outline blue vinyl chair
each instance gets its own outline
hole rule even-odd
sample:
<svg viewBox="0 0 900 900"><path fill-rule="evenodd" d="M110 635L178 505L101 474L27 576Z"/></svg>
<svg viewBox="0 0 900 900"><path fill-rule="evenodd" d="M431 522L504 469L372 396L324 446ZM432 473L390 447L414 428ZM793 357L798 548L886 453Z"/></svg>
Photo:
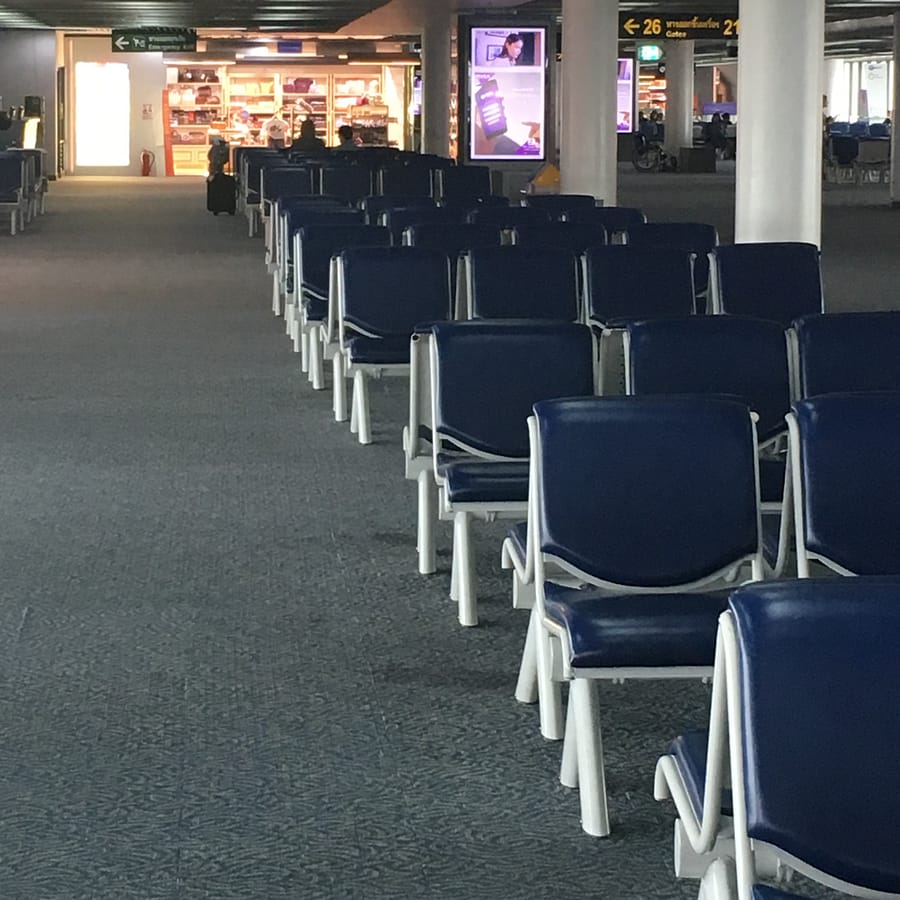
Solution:
<svg viewBox="0 0 900 900"><path fill-rule="evenodd" d="M791 408L786 344L781 326L776 322L735 316L693 316L676 319L660 319L628 324L625 337L626 393L637 395L694 394L730 395L743 399L758 416L757 429L760 446L760 483L763 518L763 544L766 562L774 575L780 575L785 566L789 549L790 525L789 494L785 496L786 478L786 416Z"/></svg>
<svg viewBox="0 0 900 900"><path fill-rule="evenodd" d="M599 679L708 677L713 667L717 620L728 598L721 588L747 565L754 580L762 577L755 428L748 406L739 400L698 395L693 397L605 397L548 401L536 405L530 425L532 473L528 522L536 530L535 577L537 596L533 614L560 651L551 655L561 669L539 672L539 678L564 678L570 685L561 775L562 784L579 787L583 830L597 837L610 833L596 683Z"/></svg>
<svg viewBox="0 0 900 900"><path fill-rule="evenodd" d="M611 240L615 236L620 235L632 228L638 227L646 222L646 217L640 209L628 207L573 208L563 214L563 221L596 225L604 228Z"/></svg>
<svg viewBox="0 0 900 900"><path fill-rule="evenodd" d="M466 309L458 311L461 318L506 319L541 319L573 322L580 320L580 310L576 258L570 250L551 248L542 249L510 246L495 248L477 248L466 255Z"/></svg>
<svg viewBox="0 0 900 900"><path fill-rule="evenodd" d="M513 234L513 243L518 246L525 246L534 248L547 247L565 248L579 255L591 247L607 245L607 234L603 227L595 224L562 222L556 222L546 225L516 224Z"/></svg>
<svg viewBox="0 0 900 900"><path fill-rule="evenodd" d="M410 338L420 324L447 320L451 314L449 263L447 256L439 251L409 247L358 247L342 251L338 265L337 316L339 349L334 358L341 362L335 365L335 409L339 409L338 392L343 393L345 376L353 378L353 398L350 427L363 445L371 442L368 383L370 378L385 375L408 376L410 364Z"/></svg>
<svg viewBox="0 0 900 900"><path fill-rule="evenodd" d="M380 168L378 175L378 186L381 193L388 196L397 195L431 197L433 193L433 181L432 169L426 162L405 161L391 163Z"/></svg>
<svg viewBox="0 0 900 900"><path fill-rule="evenodd" d="M282 314L282 300L286 297L289 304L293 293L294 246L296 233L302 226L310 224L338 224L363 223L363 211L333 202L309 197L290 197L277 201L274 228L277 248L272 253L274 262L272 302L273 312L277 315ZM286 315L286 333L291 333L290 320Z"/></svg>
<svg viewBox="0 0 900 900"><path fill-rule="evenodd" d="M719 243L718 234L715 226L705 223L689 222L654 222L631 228L625 234L625 242L633 246L654 247L668 247L694 253L694 276L695 292L698 298L706 296L709 278L709 262L708 255Z"/></svg>
<svg viewBox="0 0 900 900"><path fill-rule="evenodd" d="M551 217L546 211L533 207L511 206L483 206L470 210L467 216L467 221L473 224L481 224L496 225L506 229L511 229L519 225L550 225Z"/></svg>
<svg viewBox="0 0 900 900"><path fill-rule="evenodd" d="M25 159L19 155L11 153L0 153L0 207L10 215L10 235L15 236L18 230L23 230L25 222L26 188Z"/></svg>
<svg viewBox="0 0 900 900"><path fill-rule="evenodd" d="M706 862L699 896L740 900L801 900L798 895L759 883L790 869L841 894L886 900L900 898L900 829L896 809L900 780L893 753L900 736L900 722L893 689L898 673L896 645L900 637L900 581L896 577L794 581L747 586L733 593L719 624L709 733L690 742L701 750L699 757L685 755L677 745L657 765L656 794L660 800L671 795L679 815L678 828L696 862ZM728 773L732 787L722 789Z"/></svg>
<svg viewBox="0 0 900 900"><path fill-rule="evenodd" d="M427 209L436 207L435 201L431 197L390 194L392 195L372 196L364 198L361 205L366 215L366 221L372 225L381 224L381 217L385 212L395 209Z"/></svg>
<svg viewBox="0 0 900 900"><path fill-rule="evenodd" d="M540 209L548 213L553 219L558 221L565 215L578 210L591 210L598 207L596 199L592 195L574 194L532 194L523 199L524 206Z"/></svg>
<svg viewBox="0 0 900 900"><path fill-rule="evenodd" d="M597 328L622 326L626 321L691 315L695 307L691 256L689 252L677 249L611 245L606 247L591 247L584 256L586 309L589 322Z"/></svg>
<svg viewBox="0 0 900 900"><path fill-rule="evenodd" d="M793 489L798 575L802 578L810 577L810 564L813 560L842 575L900 575L900 460L895 451L900 435L900 392L873 392L823 395L797 401L788 417L791 473Z"/></svg>
<svg viewBox="0 0 900 900"><path fill-rule="evenodd" d="M332 288L332 274L336 259L343 251L352 247L385 247L390 245L390 234L387 228L354 223L324 223L305 225L296 232L294 256L296 263L296 276L292 308L295 340L300 342L301 356L301 371L308 372L313 388L318 391L324 387L324 359L332 357L338 348L325 345L324 339L329 309L329 298Z"/></svg>
<svg viewBox="0 0 900 900"><path fill-rule="evenodd" d="M780 322L786 329L796 318L824 311L819 249L813 244L794 242L728 244L715 248L710 254L710 293L711 310L716 313L753 316Z"/></svg>
<svg viewBox="0 0 900 900"><path fill-rule="evenodd" d="M894 390L900 390L900 311L847 313L806 316L796 321L788 332L791 348L795 399L831 393Z"/></svg>
<svg viewBox="0 0 900 900"><path fill-rule="evenodd" d="M460 625L472 626L478 623L473 554L471 548L471 521L478 517L522 517L526 512L528 493L528 434L526 421L534 402L552 397L593 395L595 386L593 339L588 328L574 323L529 321L473 321L435 325L431 334L431 365L433 469L440 515L453 521L453 570L451 596L457 602ZM425 543L433 548L433 538Z"/></svg>
<svg viewBox="0 0 900 900"><path fill-rule="evenodd" d="M460 208L452 208L417 205L383 210L381 216L381 223L387 226L391 231L393 241L396 246L401 244L404 231L411 226L420 225L457 225L465 222L465 211Z"/></svg>
<svg viewBox="0 0 900 900"><path fill-rule="evenodd" d="M331 164L323 165L320 171L320 193L338 197L349 202L358 203L373 193L373 172L368 166L360 164L346 164L340 165Z"/></svg>
<svg viewBox="0 0 900 900"><path fill-rule="evenodd" d="M442 169L437 172L437 183L438 195L442 201L467 201L471 199L489 196L492 194L491 173L489 167L479 166L460 165Z"/></svg>

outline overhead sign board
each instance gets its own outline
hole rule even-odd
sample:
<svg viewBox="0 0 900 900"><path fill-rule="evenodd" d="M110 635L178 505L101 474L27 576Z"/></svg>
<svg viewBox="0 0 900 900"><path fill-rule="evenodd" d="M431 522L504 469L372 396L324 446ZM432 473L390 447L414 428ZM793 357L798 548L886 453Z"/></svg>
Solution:
<svg viewBox="0 0 900 900"><path fill-rule="evenodd" d="M619 39L657 39L680 40L711 39L737 39L739 30L739 21L736 13L730 16L708 15L692 15L680 13L646 12L640 14L621 13L619 19Z"/></svg>
<svg viewBox="0 0 900 900"><path fill-rule="evenodd" d="M111 40L113 52L195 52L197 43L196 31L187 29L127 29L127 30L112 30Z"/></svg>

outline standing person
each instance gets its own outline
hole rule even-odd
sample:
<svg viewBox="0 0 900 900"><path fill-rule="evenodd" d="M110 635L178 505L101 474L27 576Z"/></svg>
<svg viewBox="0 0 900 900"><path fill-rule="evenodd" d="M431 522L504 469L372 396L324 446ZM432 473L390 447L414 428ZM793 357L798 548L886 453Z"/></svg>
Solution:
<svg viewBox="0 0 900 900"><path fill-rule="evenodd" d="M315 123L312 119L308 118L302 121L299 138L293 142L292 149L302 151L313 152L325 149L325 142L316 135Z"/></svg>
<svg viewBox="0 0 900 900"><path fill-rule="evenodd" d="M276 113L269 119L262 123L260 130L260 136L265 138L267 146L274 149L284 149L289 129L288 123L284 120Z"/></svg>
<svg viewBox="0 0 900 900"><path fill-rule="evenodd" d="M506 38L502 50L490 63L490 65L502 67L518 65L522 53L524 42L522 36L518 33L509 33Z"/></svg>
<svg viewBox="0 0 900 900"><path fill-rule="evenodd" d="M338 128L337 134L340 142L335 149L343 151L348 150L358 150L358 145L354 142L353 129L348 125L343 125Z"/></svg>

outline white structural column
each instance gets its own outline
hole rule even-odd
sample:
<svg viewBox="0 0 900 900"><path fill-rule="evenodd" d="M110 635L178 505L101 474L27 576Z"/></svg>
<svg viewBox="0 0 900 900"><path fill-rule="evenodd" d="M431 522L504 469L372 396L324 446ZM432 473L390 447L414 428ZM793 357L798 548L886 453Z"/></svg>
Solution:
<svg viewBox="0 0 900 900"><path fill-rule="evenodd" d="M562 0L562 91L561 186L564 193L590 194L610 206L616 204L616 169L617 149L616 110L618 26L618 0Z"/></svg>
<svg viewBox="0 0 900 900"><path fill-rule="evenodd" d="M822 93L824 54L824 0L741 0L737 105L737 145L735 242L800 241L821 245L822 163Z"/></svg>
<svg viewBox="0 0 900 900"><path fill-rule="evenodd" d="M426 153L431 153L446 157L449 150L449 135L451 59L451 36L452 22L449 4L440 0L428 0L423 5L422 52L422 150Z"/></svg>
<svg viewBox="0 0 900 900"><path fill-rule="evenodd" d="M672 40L665 43L666 107L664 145L667 153L678 157L680 147L692 147L693 141L694 56L694 42Z"/></svg>
<svg viewBox="0 0 900 900"><path fill-rule="evenodd" d="M891 187L891 202L894 207L900 207L900 126L898 112L900 108L900 11L895 11L893 19L893 87L892 132Z"/></svg>

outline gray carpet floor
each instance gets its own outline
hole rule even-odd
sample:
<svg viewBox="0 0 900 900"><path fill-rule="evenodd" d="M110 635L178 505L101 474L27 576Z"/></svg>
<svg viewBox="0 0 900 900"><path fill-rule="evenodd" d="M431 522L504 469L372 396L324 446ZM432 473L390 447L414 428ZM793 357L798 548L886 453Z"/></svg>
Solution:
<svg viewBox="0 0 900 900"><path fill-rule="evenodd" d="M673 734L705 722L709 690L700 684L627 685L602 689L614 835L599 842L580 832L577 796L557 783L559 746L540 739L534 708L517 705L512 695L527 618L510 608L509 581L499 570L500 527L478 530L482 626L461 630L449 598L449 533L439 533L440 573L427 579L416 575L414 489L403 480L399 434L407 398L400 380L377 384L373 399L375 445L364 448L330 418L330 394L310 391L270 306L260 242L246 239L243 219L207 215L202 181L68 179L52 186L48 215L19 238L0 237L0 667L0 898L29 898L448 898L690 898L697 886L675 881L671 864L672 809L652 801L653 764ZM850 309L897 305L897 218L879 209L841 202L826 212L826 282ZM709 184L625 176L620 202L638 202L653 216L715 221L727 237L728 178Z"/></svg>

